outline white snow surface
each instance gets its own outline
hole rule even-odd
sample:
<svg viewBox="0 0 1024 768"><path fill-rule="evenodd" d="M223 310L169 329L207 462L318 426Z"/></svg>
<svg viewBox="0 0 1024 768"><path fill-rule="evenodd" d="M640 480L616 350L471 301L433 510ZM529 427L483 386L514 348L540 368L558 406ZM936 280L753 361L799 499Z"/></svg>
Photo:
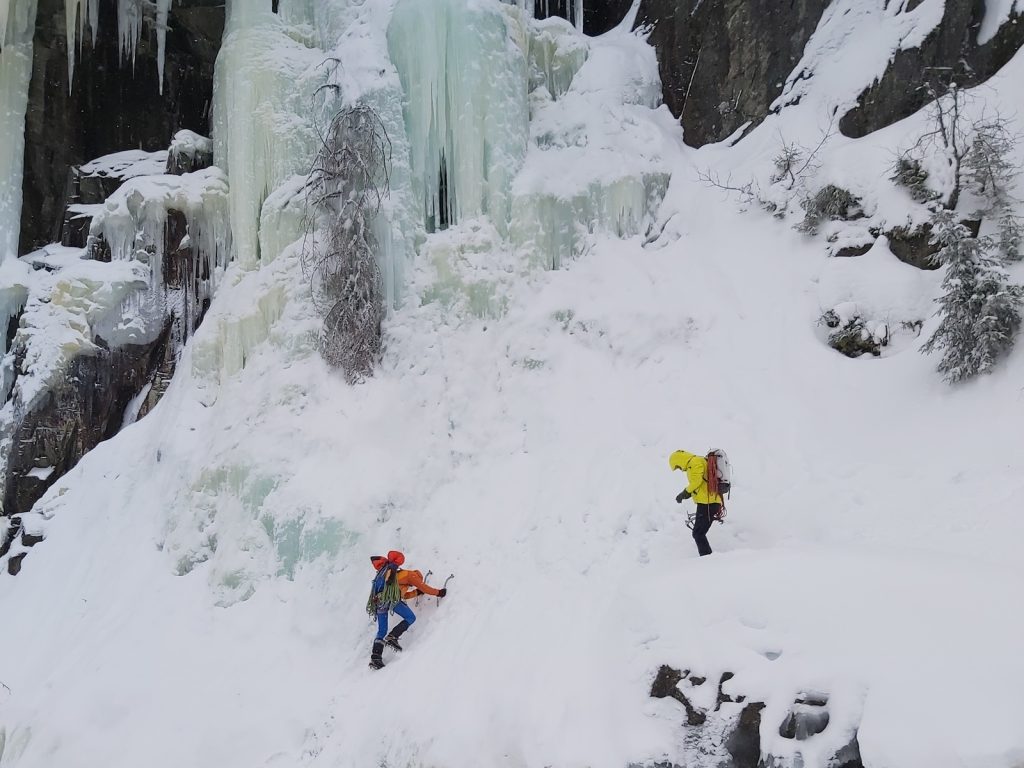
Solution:
<svg viewBox="0 0 1024 768"><path fill-rule="evenodd" d="M763 701L764 748L787 766L817 766L856 730L865 765L877 768L1013 768L1024 762L1024 624L1019 605L1024 489L1020 450L1023 355L1018 349L994 374L957 389L944 385L914 339L878 359L847 360L824 345L817 322L824 309L854 305L887 322L920 319L926 339L941 274L919 272L895 260L882 240L862 258L827 259L825 235L811 238L696 181L697 168L764 179L782 137L813 143L825 113L854 83L815 76L803 98L734 146L688 150L666 130L663 107L612 98L620 65L584 72L614 58L655 82L654 57L621 31L588 43L587 62L557 101L534 91L535 131L548 124L561 138L544 150L532 132L512 191L552 190L568 200L590 185L663 172L671 177L652 232L596 226L558 270L524 269L522 252L485 216L423 239L409 266L411 291L386 322L386 353L378 375L353 388L324 366L310 341L319 321L309 306L291 205L307 140L313 45L290 49L288 61L258 61L263 110L249 129L225 116L214 140L236 193L241 179L263 184L231 201L233 226L248 222L251 252L228 267L207 318L187 347L168 393L152 413L91 452L23 520L26 530L46 535L0 595L0 696L0 766L41 766L472 766L621 768L632 763L715 764L717 745L686 742L679 703L647 697L657 666L667 663L713 680L729 670L728 693ZM367 557L393 547L438 584L454 572L446 600L413 603L419 619L381 672L366 668L372 631L363 609L372 571ZM830 141L809 184L842 183L864 198L868 222L905 223L919 213L885 178L892 153L923 124L920 114L863 139ZM670 451L727 448L736 474L728 519L709 534L715 555L698 559L674 496L684 481L667 468ZM392 96L399 78L385 56L389 2L352 5L335 0L320 33L333 29L367 65L339 68L345 95ZM257 60L281 42L276 22L234 6L227 67L246 66L246 45ZM777 734L798 692L827 693L831 724L821 735L797 744ZM1022 109L1023 54L985 89L1007 113ZM223 104L248 105L239 68L220 72ZM581 109L575 143L555 109L574 98ZM293 34L312 18L295 3L282 3ZM263 168L278 132L287 132L274 168ZM447 301L438 284L466 288L467 302ZM585 100L600 71L609 77L606 95ZM288 72L303 74L292 94L281 85ZM396 155L408 162L408 136L400 135ZM579 163L561 163L559 152L577 152Z"/></svg>
<svg viewBox="0 0 1024 768"><path fill-rule="evenodd" d="M212 153L213 149L212 140L188 129L182 129L174 134L169 150L170 155L182 155L194 158L197 154L206 153Z"/></svg>
<svg viewBox="0 0 1024 768"><path fill-rule="evenodd" d="M166 170L168 151L164 150L149 152L141 150L125 150L93 159L80 167L82 174L108 176L123 179L127 179L143 176L163 174Z"/></svg>
<svg viewBox="0 0 1024 768"><path fill-rule="evenodd" d="M1020 0L985 0L985 14L982 22L978 30L977 42L982 46L994 38L1001 26L1014 14L1024 14L1024 2Z"/></svg>

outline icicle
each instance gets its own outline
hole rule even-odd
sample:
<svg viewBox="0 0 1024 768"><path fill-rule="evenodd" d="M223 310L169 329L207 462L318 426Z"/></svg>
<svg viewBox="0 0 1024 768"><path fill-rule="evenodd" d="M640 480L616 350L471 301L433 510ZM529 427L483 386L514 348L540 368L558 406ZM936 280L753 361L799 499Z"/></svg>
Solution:
<svg viewBox="0 0 1024 768"><path fill-rule="evenodd" d="M162 96L163 91L167 26L169 11L172 0L157 0L156 13L156 26L158 49L157 63L158 67L159 92Z"/></svg>
<svg viewBox="0 0 1024 768"><path fill-rule="evenodd" d="M141 5L141 0L118 0L118 25L119 47L119 60L123 63L126 54L130 56L133 70L134 70L137 47L141 36L143 15Z"/></svg>
<svg viewBox="0 0 1024 768"><path fill-rule="evenodd" d="M413 182L422 201L425 227L431 231L483 214L489 215L500 233L506 232L510 213L510 183L524 160L528 131L526 32L513 26L518 15L497 10L503 6L476 5L465 0L399 0L388 30L388 46L406 94L405 123L411 146Z"/></svg>
<svg viewBox="0 0 1024 768"><path fill-rule="evenodd" d="M574 16L574 23L576 28L579 33L583 34L584 13L583 8L584 0L573 0L574 4L573 14Z"/></svg>
<svg viewBox="0 0 1024 768"><path fill-rule="evenodd" d="M65 28L68 50L68 85L70 93L73 81L76 49L80 52L88 27L94 42L98 34L99 0L65 0ZM129 56L134 70L137 48L141 37L143 22L142 0L117 0L119 56L121 63ZM158 67L160 72L160 87L162 92L165 37L168 11L171 0L157 0Z"/></svg>
<svg viewBox="0 0 1024 768"><path fill-rule="evenodd" d="M133 322L124 324L148 339L160 331L169 312L193 319L205 300L212 297L230 257L231 239L229 219L227 178L219 168L208 168L190 174L141 176L127 180L102 206L92 221L90 236L101 237L110 246L111 262L140 261L149 265L148 289L129 296L122 314ZM171 210L184 215L188 233L187 240L175 245L181 249L188 248L193 258L194 274L205 277L196 280L194 293L187 280L179 290L183 295L169 296L163 270L167 254L166 227ZM103 337L115 343L139 341L118 336L121 330L108 328Z"/></svg>
<svg viewBox="0 0 1024 768"><path fill-rule="evenodd" d="M0 261L17 256L21 221L25 118L32 67L34 33L36 14L36 0L0 0L5 18L0 34L5 39L0 55L0 138L0 202Z"/></svg>
<svg viewBox="0 0 1024 768"><path fill-rule="evenodd" d="M86 27L90 28L92 39L95 40L98 32L99 6L99 0L65 0L65 28L68 53L68 89L70 94L72 89L76 48L79 52L84 41Z"/></svg>
<svg viewBox="0 0 1024 768"><path fill-rule="evenodd" d="M72 87L75 63L75 58L79 37L76 31L76 22L78 17L81 0L65 0L65 27L68 58L68 89L70 94Z"/></svg>

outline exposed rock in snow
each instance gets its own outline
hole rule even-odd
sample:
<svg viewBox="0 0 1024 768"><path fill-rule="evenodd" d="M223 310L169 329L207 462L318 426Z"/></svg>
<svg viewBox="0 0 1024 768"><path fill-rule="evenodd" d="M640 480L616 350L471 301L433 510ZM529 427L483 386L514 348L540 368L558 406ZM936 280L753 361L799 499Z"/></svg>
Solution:
<svg viewBox="0 0 1024 768"><path fill-rule="evenodd" d="M984 24L979 25L978 11L992 3L941 2L931 0L922 4L940 15L924 39L914 35L894 49L891 61L882 76L869 83L858 99L858 106L843 116L839 126L846 135L857 137L864 136L911 115L930 101L926 85L953 79L962 87L971 87L985 82L1010 61L1024 45L1024 6L1019 2L1013 5L997 0L1004 7L985 14Z"/></svg>
<svg viewBox="0 0 1024 768"><path fill-rule="evenodd" d="M177 175L194 172L209 167L213 162L213 142L208 138L200 135L190 130L184 129L177 132L172 139L168 154L166 173Z"/></svg>
<svg viewBox="0 0 1024 768"><path fill-rule="evenodd" d="M988 4L931 0L920 2L886 2L882 0L819 0L783 5L752 0L642 0L637 25L652 28L650 42L656 47L666 102L681 121L687 143L696 146L726 139L743 127L760 122L771 112L800 101L815 82L828 82L840 111L841 127L845 134L859 137L911 115L929 100L922 87L936 72L952 67L962 69L957 78L961 85L974 85L989 79L1024 43L1024 25L1019 23L1020 3L1003 0ZM990 12L984 12L983 5L994 5Z"/></svg>
<svg viewBox="0 0 1024 768"><path fill-rule="evenodd" d="M834 718L830 715L828 695L814 691L799 691L777 725L768 718L778 718L780 711L763 701L750 700L738 689L733 672L721 672L716 688L704 677L687 670L682 671L662 664L652 684L650 694L654 698L672 698L680 702L685 712L684 733L686 764L727 766L731 768L798 768L802 766L819 766L830 768L863 768L855 725L847 717Z"/></svg>
<svg viewBox="0 0 1024 768"><path fill-rule="evenodd" d="M140 150L127 150L108 155L92 160L80 166L79 170L84 177L97 177L117 179L122 181L140 176L161 174L165 171L168 157L168 151L164 150L153 152L147 152ZM88 200L85 202L101 202L97 200Z"/></svg>
<svg viewBox="0 0 1024 768"><path fill-rule="evenodd" d="M0 422L2 509L6 515L26 513L42 494L92 448L153 407L166 388L183 345L201 321L229 259L231 248L225 175L216 167L178 175L165 174L170 152L125 151L93 160L76 169L73 199L92 201L68 205L67 240L81 238L80 219L89 222L88 248L51 244L12 263L37 270L18 277L5 265L9 287L0 293L5 323L16 318L17 329L8 335L13 350L3 358ZM178 165L202 162L210 150L209 141L190 133L180 133L172 152Z"/></svg>

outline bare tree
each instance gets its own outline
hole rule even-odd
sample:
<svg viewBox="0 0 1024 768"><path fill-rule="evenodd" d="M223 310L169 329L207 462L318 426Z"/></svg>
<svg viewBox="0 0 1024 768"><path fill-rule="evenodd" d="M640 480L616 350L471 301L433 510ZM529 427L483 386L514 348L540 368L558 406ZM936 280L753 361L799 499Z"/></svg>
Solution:
<svg viewBox="0 0 1024 768"><path fill-rule="evenodd" d="M744 183L734 182L731 174L723 178L720 173L707 169L697 171L697 179L704 185L739 195L740 202L745 205L759 199L759 189L755 180L750 180Z"/></svg>
<svg viewBox="0 0 1024 768"><path fill-rule="evenodd" d="M929 155L938 154L945 157L951 172L951 188L941 205L947 210L955 210L959 202L964 183L964 164L972 148L971 136L976 132L967 117L967 106L972 97L969 92L959 87L950 73L943 71L923 87L930 97L928 129L922 133L911 147L901 153L897 160L893 178L899 181L919 178L919 185L908 184L912 189L916 199L925 201L928 195L922 191L928 174L922 170L921 159Z"/></svg>
<svg viewBox="0 0 1024 768"><path fill-rule="evenodd" d="M794 142L790 142L780 135L781 148L779 152L772 160L776 170L771 179L772 184L782 184L786 190L792 190L801 185L806 177L815 174L820 166L818 159L819 153L834 134L833 123L835 119L831 119L820 140L816 146L810 149Z"/></svg>
<svg viewBox="0 0 1024 768"><path fill-rule="evenodd" d="M392 146L378 113L368 105L360 104L340 110L320 134L321 146L309 174L304 242L302 252L303 269L310 282L312 301L325 318L319 341L321 354L330 365L340 367L351 384L372 373L379 359L382 346L382 323L384 316L384 293L372 227L389 187L388 168Z"/></svg>
<svg viewBox="0 0 1024 768"><path fill-rule="evenodd" d="M741 205L746 206L755 202L765 210L779 218L784 218L795 200L807 197L806 185L820 167L819 154L834 134L834 117L824 129L818 142L812 149L791 141L779 134L780 149L772 159L774 170L768 180L768 187L764 191L756 179L743 182L734 181L731 174L725 177L709 169L698 170L697 179L705 185L738 195Z"/></svg>

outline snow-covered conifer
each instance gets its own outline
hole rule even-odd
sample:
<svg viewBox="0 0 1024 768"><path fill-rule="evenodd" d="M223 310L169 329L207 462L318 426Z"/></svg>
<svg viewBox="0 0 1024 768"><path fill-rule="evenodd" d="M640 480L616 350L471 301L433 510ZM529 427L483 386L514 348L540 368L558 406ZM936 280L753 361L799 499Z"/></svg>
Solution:
<svg viewBox="0 0 1024 768"><path fill-rule="evenodd" d="M939 209L934 220L934 238L941 247L935 258L947 269L943 281L944 295L939 299L941 323L923 348L926 353L941 352L942 358L938 369L950 383L965 380L990 371L1011 348L1021 322L1021 310L1024 293L1020 286L1012 285L995 255L996 243L991 237L975 238L950 210Z"/></svg>

